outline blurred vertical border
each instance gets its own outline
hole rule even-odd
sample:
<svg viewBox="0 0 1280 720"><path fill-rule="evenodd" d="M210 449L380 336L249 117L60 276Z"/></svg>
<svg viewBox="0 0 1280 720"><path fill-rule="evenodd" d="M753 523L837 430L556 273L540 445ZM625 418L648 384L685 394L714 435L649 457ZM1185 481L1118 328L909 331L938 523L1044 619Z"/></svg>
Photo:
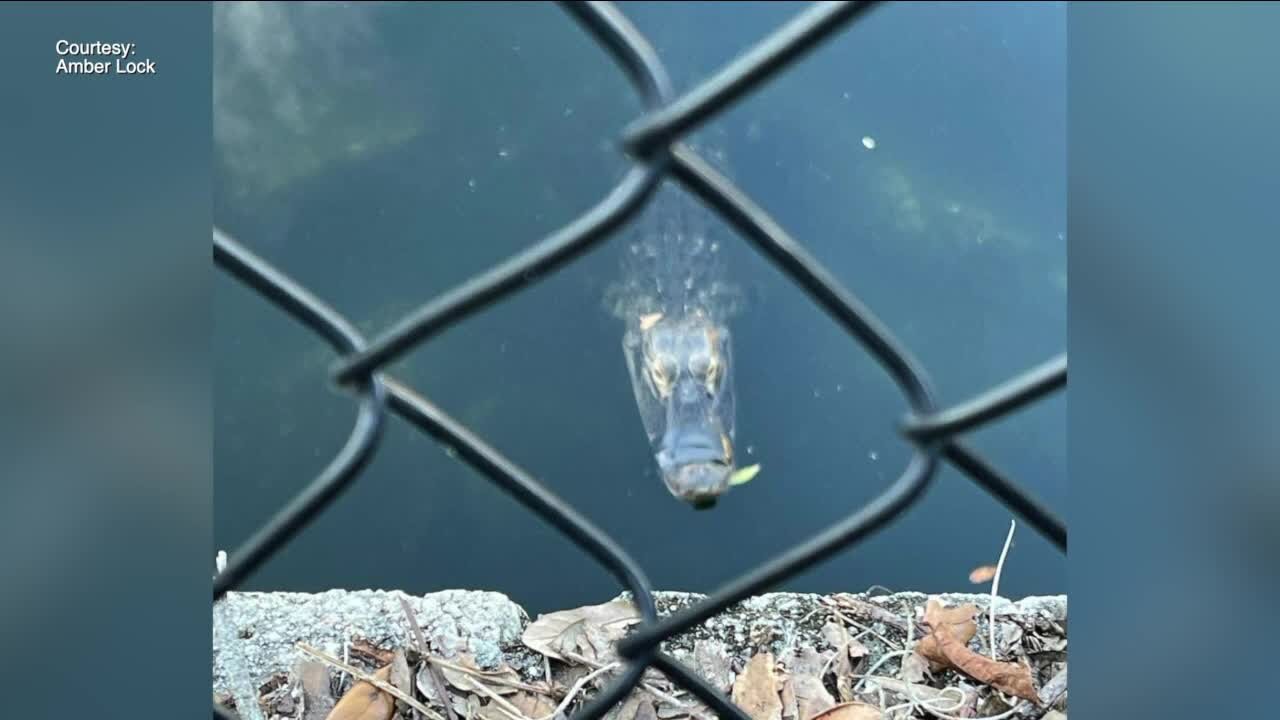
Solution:
<svg viewBox="0 0 1280 720"><path fill-rule="evenodd" d="M1273 3L1071 3L1068 13L1069 193L1069 336L1072 394L1069 404L1069 463L1073 527L1070 555L1072 713L1081 718L1275 717L1269 650L1276 645L1276 552L1280 547L1280 479L1277 440L1280 285L1280 207L1277 176L1280 122L1280 5Z"/></svg>
<svg viewBox="0 0 1280 720"><path fill-rule="evenodd" d="M208 364L210 312L211 7L206 3L110 3L0 4L0 420L0 618L7 717L198 717L208 709L211 488ZM1277 201L1280 115L1280 5L1272 3L1083 3L1069 6L1070 425L1072 517L1079 518L1070 553L1072 709L1081 718L1271 717L1269 649L1275 645L1276 550L1280 548L1279 406L1280 205ZM147 77L63 77L54 75L58 40L133 42L158 70Z"/></svg>
<svg viewBox="0 0 1280 720"><path fill-rule="evenodd" d="M207 3L6 3L0 6L0 634L5 717L207 717L209 704L210 590L212 573L209 348L211 332L211 6ZM154 75L57 75L57 41L136 43L133 60L152 59Z"/></svg>

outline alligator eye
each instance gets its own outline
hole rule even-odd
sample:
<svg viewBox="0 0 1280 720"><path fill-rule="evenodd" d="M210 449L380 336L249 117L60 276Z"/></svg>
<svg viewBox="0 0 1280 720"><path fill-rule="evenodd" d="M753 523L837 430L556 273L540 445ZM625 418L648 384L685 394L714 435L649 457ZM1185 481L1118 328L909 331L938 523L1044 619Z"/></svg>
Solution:
<svg viewBox="0 0 1280 720"><path fill-rule="evenodd" d="M722 365L718 355L711 355L708 360L706 374L706 386L710 392L715 393L719 387L722 374Z"/></svg>
<svg viewBox="0 0 1280 720"><path fill-rule="evenodd" d="M672 378L675 374L674 361L670 355L661 354L647 357L646 365L652 383L660 398L665 399L670 396L672 389Z"/></svg>

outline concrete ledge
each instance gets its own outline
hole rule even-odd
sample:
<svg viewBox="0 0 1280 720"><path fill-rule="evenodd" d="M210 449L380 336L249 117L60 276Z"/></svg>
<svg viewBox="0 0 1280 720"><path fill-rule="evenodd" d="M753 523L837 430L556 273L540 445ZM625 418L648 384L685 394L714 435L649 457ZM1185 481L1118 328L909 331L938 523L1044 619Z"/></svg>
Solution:
<svg viewBox="0 0 1280 720"><path fill-rule="evenodd" d="M523 645L520 636L531 620L527 612L500 592L453 590L415 596L396 591L367 590L355 591L334 590L321 593L231 593L214 608L213 657L213 691L238 696L265 683L278 674L287 674L304 655L294 644L301 641L341 658L352 641L360 639L382 648L407 647L413 643L399 598L409 603L432 647L446 658L461 652L470 653L481 667L490 668L505 663L533 681L544 673L543 657ZM767 650L781 657L793 648L824 646L822 627L830 618L823 600L839 597L792 593L773 593L750 598L710 619L706 623L664 643L662 648L679 660L692 662L695 640L719 640L738 669L755 653ZM904 626L908 617L921 618L929 595L909 592L870 597L856 593L842 596L888 611L881 619L872 614L860 618L869 630L862 641L874 656L891 650L875 638L892 632L895 616ZM999 631L1007 632L1038 623L1059 625L1065 637L1067 599L1062 595L1025 598L1016 602L998 597L996 606ZM990 596L979 594L936 594L944 604L971 603L979 608L979 638L986 638ZM705 596L686 593L655 592L660 617L700 600Z"/></svg>

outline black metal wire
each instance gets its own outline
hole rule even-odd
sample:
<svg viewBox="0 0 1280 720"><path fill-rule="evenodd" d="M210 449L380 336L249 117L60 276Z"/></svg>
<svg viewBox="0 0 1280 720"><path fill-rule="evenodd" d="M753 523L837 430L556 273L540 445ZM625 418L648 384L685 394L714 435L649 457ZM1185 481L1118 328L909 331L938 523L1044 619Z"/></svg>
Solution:
<svg viewBox="0 0 1280 720"><path fill-rule="evenodd" d="M934 478L940 458L952 464L1065 552L1067 526L1047 508L959 440L959 435L996 420L1065 386L1067 366L1065 354L969 401L938 411L926 372L878 319L757 205L679 140L793 63L879 2L819 2L686 94L673 100L667 73L649 43L610 2L560 3L569 15L619 64L643 100L648 112L622 132L622 145L636 165L598 205L535 245L419 308L369 344L342 316L217 228L213 232L215 262L221 267L327 340L339 355L331 379L359 397L357 419L349 440L325 470L231 556L214 583L214 603L239 585L331 503L358 476L376 449L387 409L453 449L474 468L605 566L634 599L644 621L616 648L626 664L620 676L578 710L573 720L597 720L635 688L646 668L656 668L722 717L749 720L744 712L688 668L659 650L662 642L742 600L791 577L881 529L922 496ZM671 176L726 220L794 282L881 364L903 393L910 410L899 429L915 450L901 476L873 500L851 511L847 518L719 589L703 601L658 619L651 589L640 567L607 535L534 478L407 385L378 371L447 327L510 295L600 244L642 209L663 178ZM237 716L215 704L213 717L232 720Z"/></svg>

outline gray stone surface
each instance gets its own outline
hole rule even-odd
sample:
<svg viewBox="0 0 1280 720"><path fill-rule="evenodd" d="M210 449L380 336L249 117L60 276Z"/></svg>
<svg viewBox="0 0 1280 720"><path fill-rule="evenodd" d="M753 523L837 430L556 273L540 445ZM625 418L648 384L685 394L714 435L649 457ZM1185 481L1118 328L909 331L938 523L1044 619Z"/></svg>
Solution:
<svg viewBox="0 0 1280 720"><path fill-rule="evenodd" d="M428 640L449 658L462 649L472 653L482 667L494 666L502 659L504 647L518 643L528 617L524 610L501 593L457 590L413 596L397 591L351 591L333 590L321 593L230 593L214 607L213 662L213 691L231 692L245 680L259 684L275 673L289 671L298 660L309 658L295 647L300 641L341 658L347 643L354 638L363 638L378 646L409 646L413 640L398 597L409 601Z"/></svg>

